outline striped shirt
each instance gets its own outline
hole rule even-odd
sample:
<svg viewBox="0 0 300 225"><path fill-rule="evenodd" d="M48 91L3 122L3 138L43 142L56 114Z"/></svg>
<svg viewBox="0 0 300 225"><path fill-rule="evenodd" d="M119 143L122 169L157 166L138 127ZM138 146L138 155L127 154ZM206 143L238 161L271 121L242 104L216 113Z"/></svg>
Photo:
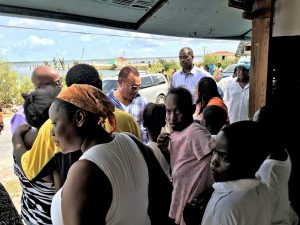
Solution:
<svg viewBox="0 0 300 225"><path fill-rule="evenodd" d="M121 110L125 111L129 113L134 117L140 127L142 140L145 145L148 141L147 131L146 128L143 127L143 113L144 109L147 104L147 99L138 93L137 95L132 101L126 108L124 108L118 99L114 96L114 91L117 89L112 89L108 94L109 99L110 99L115 106L117 108Z"/></svg>
<svg viewBox="0 0 300 225"><path fill-rule="evenodd" d="M52 199L56 192L55 188L54 183L50 183L42 180L43 179L38 179L35 181L31 182L25 177L24 173L16 162L14 164L14 170L20 181L22 189L21 204L21 215L23 219L37 225L51 225L52 223L50 213Z"/></svg>

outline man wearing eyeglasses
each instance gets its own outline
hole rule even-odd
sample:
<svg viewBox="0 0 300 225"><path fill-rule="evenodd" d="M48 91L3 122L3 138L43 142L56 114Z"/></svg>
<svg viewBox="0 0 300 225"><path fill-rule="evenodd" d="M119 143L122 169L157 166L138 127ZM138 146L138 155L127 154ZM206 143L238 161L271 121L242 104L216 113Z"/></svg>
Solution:
<svg viewBox="0 0 300 225"><path fill-rule="evenodd" d="M35 89L43 88L50 85L51 86L56 86L59 88L63 87L62 86L62 82L61 77L56 70L51 67L47 66L40 66L36 67L32 74L31 79ZM20 107L18 111L15 113L10 122L11 124L11 130L12 134L14 133L18 126L19 126L26 123L23 106L21 107Z"/></svg>
<svg viewBox="0 0 300 225"><path fill-rule="evenodd" d="M143 111L147 103L146 97L141 96L138 92L142 86L140 75L136 68L131 66L127 66L122 68L118 76L118 85L117 89L112 89L108 94L108 96L116 108L130 113L136 120L140 127L143 143L147 143L148 141L147 133L146 129L142 126L142 117Z"/></svg>

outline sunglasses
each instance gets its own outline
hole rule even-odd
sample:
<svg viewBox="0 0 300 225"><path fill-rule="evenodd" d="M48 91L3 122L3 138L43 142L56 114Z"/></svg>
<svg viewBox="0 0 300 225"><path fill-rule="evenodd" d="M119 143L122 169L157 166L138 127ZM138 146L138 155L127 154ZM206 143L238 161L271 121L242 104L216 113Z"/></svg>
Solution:
<svg viewBox="0 0 300 225"><path fill-rule="evenodd" d="M35 89L37 89L47 86L53 86L62 87L63 86L62 83L62 79L58 79L60 80L57 80L51 83L37 84L35 87Z"/></svg>
<svg viewBox="0 0 300 225"><path fill-rule="evenodd" d="M127 82L128 86L132 89L130 90L136 91L134 90L138 90L142 88L142 85L132 85L128 83Z"/></svg>

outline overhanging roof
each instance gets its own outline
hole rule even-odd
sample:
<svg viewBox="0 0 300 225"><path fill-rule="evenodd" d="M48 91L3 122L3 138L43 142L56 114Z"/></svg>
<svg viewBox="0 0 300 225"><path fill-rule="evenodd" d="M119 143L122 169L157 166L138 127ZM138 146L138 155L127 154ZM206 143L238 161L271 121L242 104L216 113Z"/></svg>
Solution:
<svg viewBox="0 0 300 225"><path fill-rule="evenodd" d="M93 25L103 27L107 27L147 33L173 36L199 38L214 38L244 40L251 38L251 30L252 24L250 20L243 19L242 15L243 11L228 6L228 1L222 0L51 0L47 1L43 0L0 0L0 13L30 17L45 18L51 20Z"/></svg>

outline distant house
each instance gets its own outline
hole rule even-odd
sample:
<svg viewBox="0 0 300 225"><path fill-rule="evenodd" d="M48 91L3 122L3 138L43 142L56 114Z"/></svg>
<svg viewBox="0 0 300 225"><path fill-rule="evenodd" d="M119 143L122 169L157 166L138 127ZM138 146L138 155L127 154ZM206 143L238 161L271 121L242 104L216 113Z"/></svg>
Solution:
<svg viewBox="0 0 300 225"><path fill-rule="evenodd" d="M236 57L246 56L247 57L251 56L251 42L247 41L240 41L239 45L235 54Z"/></svg>
<svg viewBox="0 0 300 225"><path fill-rule="evenodd" d="M122 57L117 57L116 59L115 57L115 61L117 65L122 66L126 64L127 60L126 58Z"/></svg>
<svg viewBox="0 0 300 225"><path fill-rule="evenodd" d="M227 60L233 60L237 57L235 57L235 53L234 52L224 51L216 51L218 52L214 52L207 54L210 55L217 56L219 62L221 62Z"/></svg>

